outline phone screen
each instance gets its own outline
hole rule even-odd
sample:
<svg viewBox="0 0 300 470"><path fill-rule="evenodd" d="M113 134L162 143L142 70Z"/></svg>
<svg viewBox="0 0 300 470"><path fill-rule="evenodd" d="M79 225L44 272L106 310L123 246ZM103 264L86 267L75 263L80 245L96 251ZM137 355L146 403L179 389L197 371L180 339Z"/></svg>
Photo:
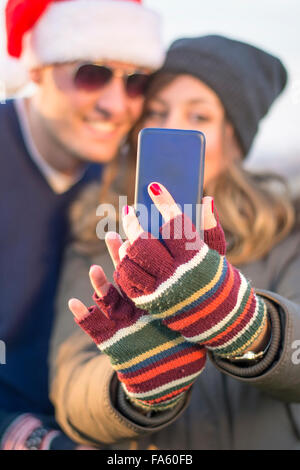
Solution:
<svg viewBox="0 0 300 470"><path fill-rule="evenodd" d="M186 130L151 128L147 128L140 131L139 136L135 196L135 208L141 224L144 229L157 237L159 236L159 229L164 221L149 196L147 188L151 182L157 182L163 184L171 194L183 212L191 218L198 231L202 236L202 220L201 205L203 190L203 185L205 150L205 137L202 132L191 130Z"/></svg>

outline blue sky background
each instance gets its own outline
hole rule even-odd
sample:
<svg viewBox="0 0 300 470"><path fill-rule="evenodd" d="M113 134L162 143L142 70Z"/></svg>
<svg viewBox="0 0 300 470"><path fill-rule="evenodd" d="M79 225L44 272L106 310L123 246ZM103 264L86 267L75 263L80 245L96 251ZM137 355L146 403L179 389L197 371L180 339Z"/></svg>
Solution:
<svg viewBox="0 0 300 470"><path fill-rule="evenodd" d="M199 35L210 33L219 33L234 38L250 42L280 57L285 64L289 72L289 82L286 90L273 107L271 111L261 124L261 131L255 142L249 159L250 165L261 164L275 168L289 162L300 171L300 29L299 25L300 11L300 0L294 0L144 0L145 5L159 12L163 18L164 30L164 40L166 47L176 37ZM5 4L5 0L0 0L0 54L4 54L4 48L5 40L2 22L1 13Z"/></svg>

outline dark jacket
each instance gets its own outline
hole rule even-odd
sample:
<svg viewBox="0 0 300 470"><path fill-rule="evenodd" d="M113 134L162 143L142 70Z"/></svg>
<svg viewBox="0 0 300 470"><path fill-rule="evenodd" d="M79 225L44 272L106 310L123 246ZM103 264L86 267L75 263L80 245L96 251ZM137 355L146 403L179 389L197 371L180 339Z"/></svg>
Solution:
<svg viewBox="0 0 300 470"><path fill-rule="evenodd" d="M82 443L97 444L102 448L129 449L300 449L300 238L300 232L296 231L278 245L263 260L239 267L267 303L272 325L272 341L266 356L257 364L251 367L234 366L211 355L204 371L199 377L185 400L173 411L150 418L137 414L124 402L117 378L107 357L101 354L92 341L73 323L72 314L66 310L60 321L68 320L74 327L75 335L69 338L61 348L53 375L51 397L56 408L56 418L64 430L75 440ZM113 268L106 254L90 261L86 256L76 255L70 250L66 259L66 267L61 284L60 309L71 296L78 297L87 304L91 304L88 272L91 262L101 264L111 279ZM53 344L53 358L59 341ZM58 323L57 330L63 332L62 324Z"/></svg>
<svg viewBox="0 0 300 470"><path fill-rule="evenodd" d="M0 216L1 220L0 243L1 248L0 265L0 346L6 348L0 359L0 448L1 438L12 421L20 414L27 413L37 414L45 424L52 426L53 408L49 399L48 369L47 365L48 347L52 329L54 314L54 302L63 253L69 236L69 214L70 206L84 188L90 187L93 182L99 184L102 166L98 164L91 164L87 166L82 178L62 194L55 193L34 161L27 144L17 112L15 100L0 105Z"/></svg>

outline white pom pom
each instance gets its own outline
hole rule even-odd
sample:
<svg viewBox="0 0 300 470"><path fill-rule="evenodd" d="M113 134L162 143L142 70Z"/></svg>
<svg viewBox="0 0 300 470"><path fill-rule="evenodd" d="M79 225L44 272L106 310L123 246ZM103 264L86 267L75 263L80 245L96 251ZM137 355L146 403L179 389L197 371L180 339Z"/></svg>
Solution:
<svg viewBox="0 0 300 470"><path fill-rule="evenodd" d="M0 57L0 100L3 101L8 98L12 97L19 93L29 82L28 72L20 60L14 59L6 55Z"/></svg>

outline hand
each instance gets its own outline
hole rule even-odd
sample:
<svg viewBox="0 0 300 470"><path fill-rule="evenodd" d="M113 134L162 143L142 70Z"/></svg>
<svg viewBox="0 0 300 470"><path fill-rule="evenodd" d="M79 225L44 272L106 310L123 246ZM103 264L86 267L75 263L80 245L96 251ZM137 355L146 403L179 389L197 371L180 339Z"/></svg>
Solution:
<svg viewBox="0 0 300 470"><path fill-rule="evenodd" d="M160 189L160 194L154 195L149 189L149 194L166 222L162 230L165 245L142 230L132 208L128 212L123 218L124 229L129 240L126 250L126 255L120 260L115 273L115 280L136 306L148 311L152 316L160 320L169 328L180 333L188 341L203 345L221 356L229 357L241 354L255 341L267 324L267 313L264 301L255 294L248 280L228 262L221 249L219 253L201 240L190 220L180 212L171 196L162 185L157 185ZM224 233L219 229L219 243L225 245ZM187 249L193 235L193 249ZM183 233L178 236L180 227L184 227ZM170 236L164 238L164 233Z"/></svg>
<svg viewBox="0 0 300 470"><path fill-rule="evenodd" d="M70 299L69 306L79 325L94 341L101 351L109 355L113 368L117 371L118 377L127 395L138 408L161 410L175 405L183 395L192 385L204 367L206 359L205 349L187 342L177 333L167 328L159 321L150 317L146 312L135 307L125 294L122 297L107 279L101 267L93 266L90 271L90 278L95 291L94 297L97 307L86 308L78 299ZM209 243L218 243L218 236L219 232L215 219L211 217L211 198L206 198L204 217L206 230L205 237ZM106 241L113 260L115 264L119 263L121 257L125 256L129 241L122 244L121 238L116 234L108 234ZM148 361L151 356L151 365Z"/></svg>

